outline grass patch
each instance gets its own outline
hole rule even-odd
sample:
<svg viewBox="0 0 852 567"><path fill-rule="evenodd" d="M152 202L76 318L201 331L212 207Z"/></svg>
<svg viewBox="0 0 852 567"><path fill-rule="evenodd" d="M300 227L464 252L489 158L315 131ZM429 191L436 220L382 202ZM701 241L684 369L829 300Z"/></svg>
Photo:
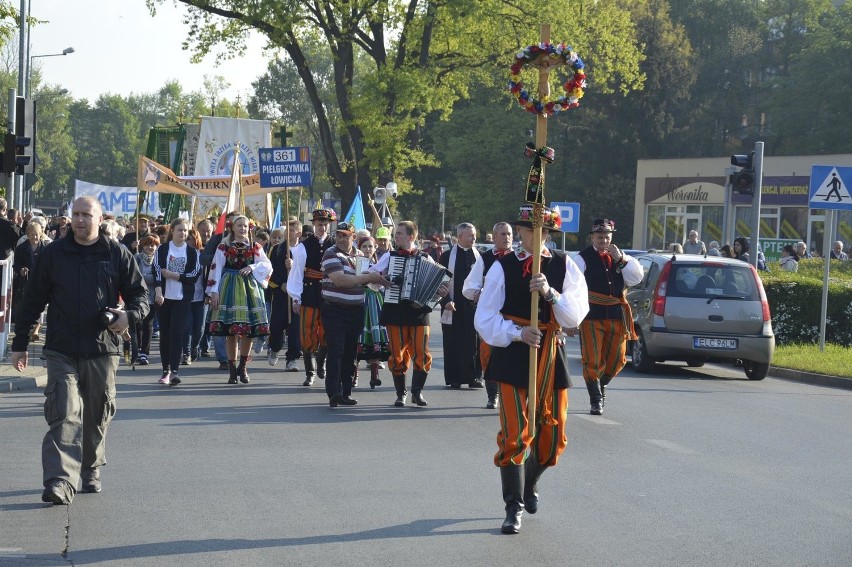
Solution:
<svg viewBox="0 0 852 567"><path fill-rule="evenodd" d="M825 351L821 351L818 344L790 344L792 345L777 346L771 364L776 367L792 369L809 372L837 376L852 377L852 349L832 344L825 344Z"/></svg>

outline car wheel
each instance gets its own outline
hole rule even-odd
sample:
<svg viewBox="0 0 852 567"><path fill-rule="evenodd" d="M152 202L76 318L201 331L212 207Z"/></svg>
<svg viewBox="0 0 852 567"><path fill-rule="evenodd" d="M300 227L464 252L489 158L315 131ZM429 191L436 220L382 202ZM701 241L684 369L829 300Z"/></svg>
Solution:
<svg viewBox="0 0 852 567"><path fill-rule="evenodd" d="M693 367L696 368L704 366L705 362L705 359L701 358L691 358L686 360L686 362L689 367Z"/></svg>
<svg viewBox="0 0 852 567"><path fill-rule="evenodd" d="M759 363L752 361L743 360L743 367L746 375L749 380L757 381L762 380L767 376L769 368L769 363Z"/></svg>
<svg viewBox="0 0 852 567"><path fill-rule="evenodd" d="M645 342L642 334L640 332L637 339L633 341L632 352L632 366L637 372L644 373L648 373L652 371L656 361L648 354Z"/></svg>

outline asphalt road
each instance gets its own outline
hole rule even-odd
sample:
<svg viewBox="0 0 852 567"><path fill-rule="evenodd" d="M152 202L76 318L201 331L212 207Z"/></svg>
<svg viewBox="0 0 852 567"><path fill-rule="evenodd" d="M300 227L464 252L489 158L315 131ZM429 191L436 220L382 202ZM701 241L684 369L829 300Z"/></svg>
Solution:
<svg viewBox="0 0 852 567"><path fill-rule="evenodd" d="M604 417L590 416L574 341L568 429L569 445L558 467L546 473L540 484L541 503L538 515L525 515L521 535L500 535L503 511L498 470L493 466L497 413L486 409L483 390L447 390L443 385L439 328L432 328L435 363L425 391L429 408L396 408L389 373L378 389L356 388L357 407L329 409L321 382L310 388L301 387L302 373L285 373L261 360L251 363L252 384L229 386L211 358L181 370L184 383L174 389L156 384L157 365L119 371L119 411L110 429L102 495L78 494L70 508L41 504L40 443L45 430L39 390L0 395L0 565L413 565L593 565L843 565L852 565L852 392L774 379L751 383L734 367L662 365L655 374L638 376L627 370L611 384Z"/></svg>

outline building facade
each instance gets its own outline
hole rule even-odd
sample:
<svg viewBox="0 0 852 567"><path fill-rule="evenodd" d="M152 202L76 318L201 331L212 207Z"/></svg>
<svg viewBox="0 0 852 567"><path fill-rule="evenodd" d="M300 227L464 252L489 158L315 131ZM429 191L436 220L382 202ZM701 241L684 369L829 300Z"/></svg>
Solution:
<svg viewBox="0 0 852 567"><path fill-rule="evenodd" d="M690 230L697 230L705 244L715 240L721 244L732 243L734 237L750 237L755 213L751 196L732 193L726 186L730 157L654 160L639 160L637 164L633 242L635 248L666 250L673 243L684 243ZM816 165L852 166L852 154L815 156L764 157L759 240L767 258L777 258L784 244L802 241L821 255L829 253L822 249L825 226L825 210L810 209L808 202L811 166ZM838 222L834 228L833 239L843 241L845 251L852 245L852 212L843 211L836 215Z"/></svg>

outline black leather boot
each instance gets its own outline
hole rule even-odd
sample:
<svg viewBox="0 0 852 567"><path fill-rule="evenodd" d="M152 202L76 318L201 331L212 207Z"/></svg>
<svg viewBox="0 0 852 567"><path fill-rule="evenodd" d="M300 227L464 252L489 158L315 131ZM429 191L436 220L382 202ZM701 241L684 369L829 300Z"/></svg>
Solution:
<svg viewBox="0 0 852 567"><path fill-rule="evenodd" d="M242 356L241 354L239 365L237 368L237 374L239 381L245 384L249 383L250 379L246 367L248 360L248 356Z"/></svg>
<svg viewBox="0 0 852 567"><path fill-rule="evenodd" d="M496 381L490 380L485 380L485 387L488 398L486 409L496 409L499 404L499 387Z"/></svg>
<svg viewBox="0 0 852 567"><path fill-rule="evenodd" d="M538 507L538 503L537 482L547 467L538 463L537 459L531 455L525 463L525 477L523 498L526 510L531 514L536 514Z"/></svg>
<svg viewBox="0 0 852 567"><path fill-rule="evenodd" d="M316 371L317 377L321 380L325 380L326 370L326 366L327 348L322 346L317 349L316 354Z"/></svg>
<svg viewBox="0 0 852 567"><path fill-rule="evenodd" d="M506 517L501 527L501 532L505 534L515 534L519 533L521 526L521 520L524 508L523 494L524 486L524 465L508 465L510 466L500 467L503 495L503 499L505 503Z"/></svg>
<svg viewBox="0 0 852 567"><path fill-rule="evenodd" d="M374 390L376 386L381 386L381 381L379 378L379 364L374 362L370 364L370 370L371 374L370 383L370 388Z"/></svg>
<svg viewBox="0 0 852 567"><path fill-rule="evenodd" d="M602 409L605 405L606 399L606 388L613 377L605 375L600 376L601 392L601 405Z"/></svg>
<svg viewBox="0 0 852 567"><path fill-rule="evenodd" d="M602 415L603 411L602 398L600 383L597 379L590 382L586 382L587 387L590 397L590 415Z"/></svg>
<svg viewBox="0 0 852 567"><path fill-rule="evenodd" d="M411 390L412 396L412 402L418 406L423 407L429 405L422 395L422 390L425 384L428 374L427 372L414 370L412 377L412 386Z"/></svg>
<svg viewBox="0 0 852 567"><path fill-rule="evenodd" d="M405 375L393 375L394 386L396 390L397 398L394 404L397 407L404 407L406 402L407 392L405 388Z"/></svg>
<svg viewBox="0 0 852 567"><path fill-rule="evenodd" d="M305 368L306 378L304 382L303 381L303 386L310 386L313 384L316 373L315 359L314 354L308 351L303 351L303 356Z"/></svg>
<svg viewBox="0 0 852 567"><path fill-rule="evenodd" d="M238 384L237 373L237 368L236 364L234 360L228 360L229 373L229 377L228 384Z"/></svg>

